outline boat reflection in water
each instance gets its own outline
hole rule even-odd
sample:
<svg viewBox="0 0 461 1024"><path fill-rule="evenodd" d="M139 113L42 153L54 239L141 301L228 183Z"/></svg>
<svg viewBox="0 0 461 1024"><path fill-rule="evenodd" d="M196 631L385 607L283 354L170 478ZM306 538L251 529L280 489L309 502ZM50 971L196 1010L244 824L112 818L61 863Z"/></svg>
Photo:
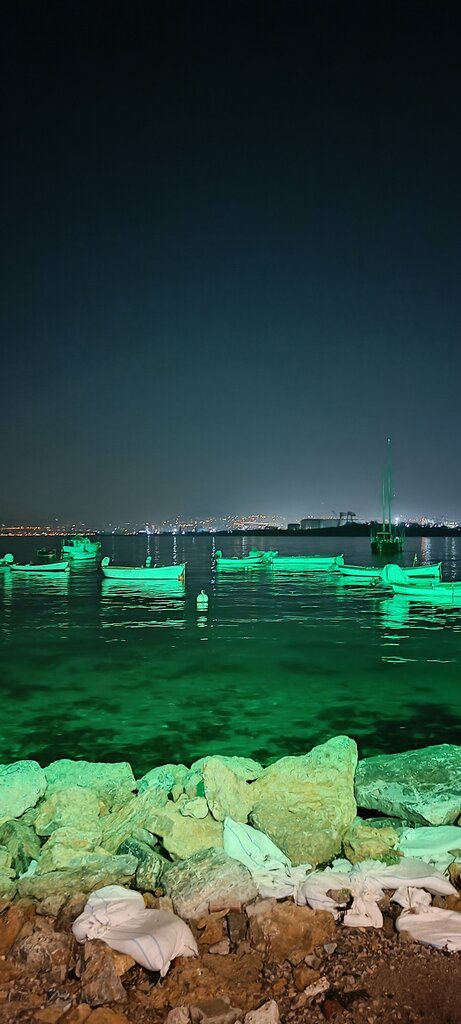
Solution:
<svg viewBox="0 0 461 1024"><path fill-rule="evenodd" d="M186 623L185 614L185 602L186 590L185 583L178 580L140 581L132 581L104 579L101 586L101 619L103 628L138 628L169 627L184 628Z"/></svg>

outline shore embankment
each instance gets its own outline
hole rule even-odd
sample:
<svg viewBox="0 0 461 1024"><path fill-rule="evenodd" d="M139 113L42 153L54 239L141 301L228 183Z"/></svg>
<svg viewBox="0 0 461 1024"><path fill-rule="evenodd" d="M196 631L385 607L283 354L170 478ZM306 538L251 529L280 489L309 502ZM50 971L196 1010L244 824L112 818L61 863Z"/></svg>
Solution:
<svg viewBox="0 0 461 1024"><path fill-rule="evenodd" d="M456 1023L461 1018L458 1006L461 977L460 953L452 952L461 918L458 827L461 811L461 748L445 744L402 754L373 757L358 762L355 741L337 736L302 756L282 758L266 767L250 758L209 756L191 765L158 765L136 780L129 763L105 764L60 759L45 767L27 759L0 768L0 1016L6 1022L118 1024L186 1024L202 1021L206 1024L265 1024L334 1021L362 1022L419 1021ZM164 976L141 965L136 956L108 947L109 936L77 941L71 928L84 910L89 894L109 885L140 892L145 908L173 915L188 923L198 955L174 958ZM438 929L437 949L413 943L413 931L429 905ZM416 894L413 910L405 904L405 893ZM425 866L420 879L414 863Z"/></svg>

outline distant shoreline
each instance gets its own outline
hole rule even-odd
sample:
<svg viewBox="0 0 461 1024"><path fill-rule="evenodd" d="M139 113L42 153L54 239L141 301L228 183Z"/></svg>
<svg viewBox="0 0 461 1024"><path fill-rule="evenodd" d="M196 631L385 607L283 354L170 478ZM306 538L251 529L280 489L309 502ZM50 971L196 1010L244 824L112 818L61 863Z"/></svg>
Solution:
<svg viewBox="0 0 461 1024"><path fill-rule="evenodd" d="M299 529L295 530L268 528L251 530L189 531L153 533L149 536L162 536L221 537L300 537L304 538L313 537L370 537L370 524L348 524L343 526L303 530ZM461 537L461 527L451 528L440 526L431 527L412 524L405 528L405 537L423 537L427 538L444 537ZM51 533L45 530L41 532L35 531L28 533L7 532L5 528L5 532L0 532L0 537L5 539L38 538L47 537L51 539L77 535L71 532ZM130 533L106 531L89 530L83 532L87 535L103 537L130 537L143 536L145 531L134 531Z"/></svg>

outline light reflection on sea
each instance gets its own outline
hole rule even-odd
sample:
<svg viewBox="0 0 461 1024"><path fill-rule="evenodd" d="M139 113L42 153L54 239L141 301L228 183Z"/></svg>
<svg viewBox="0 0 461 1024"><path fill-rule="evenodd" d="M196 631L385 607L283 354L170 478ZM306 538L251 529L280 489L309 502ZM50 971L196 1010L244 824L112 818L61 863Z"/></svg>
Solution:
<svg viewBox="0 0 461 1024"><path fill-rule="evenodd" d="M461 742L461 721L458 695L461 610L416 604L378 587L351 583L333 573L278 573L268 568L251 572L215 573L211 562L214 543L227 555L244 555L251 546L278 548L281 554L344 554L347 563L373 565L368 539L294 538L162 537L134 538L105 537L102 550L115 564L140 565L149 550L154 562L187 562L186 583L155 585L103 580L96 562L73 567L69 575L39 579L8 573L0 576L0 699L9 712L1 718L0 763L32 755L44 763L58 756L130 760L137 771L171 760L187 762L212 750L270 758L300 752L340 731L356 738L363 753L401 749L437 742ZM400 564L410 565L416 552L420 561L443 561L445 579L461 579L461 540L449 538L408 540ZM3 543L21 561L27 561L42 542L25 540ZM210 597L208 613L197 612L195 601L202 587Z"/></svg>

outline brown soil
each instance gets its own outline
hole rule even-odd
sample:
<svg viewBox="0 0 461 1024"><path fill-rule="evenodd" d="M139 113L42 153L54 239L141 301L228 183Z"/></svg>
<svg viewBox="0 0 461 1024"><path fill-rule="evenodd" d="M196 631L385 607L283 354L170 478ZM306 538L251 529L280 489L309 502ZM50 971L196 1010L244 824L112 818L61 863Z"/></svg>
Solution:
<svg viewBox="0 0 461 1024"><path fill-rule="evenodd" d="M20 901L20 908L0 907L0 948L10 947L0 958L0 1022L8 1024L163 1024L172 1008L203 1003L215 997L224 999L239 1010L239 1018L271 999L277 1002L282 1024L371 1024L461 1024L461 956L425 947L398 936L394 929L394 911L386 906L383 930L337 928L321 943L322 920L311 910L315 946L311 946L301 960L270 960L254 933L248 932L245 913L211 915L193 927L199 943L199 959L177 958L164 980L98 943L76 944L70 931L70 919L79 908L75 900L73 914L42 915L30 901ZM311 995L312 987L320 985L322 991Z"/></svg>

